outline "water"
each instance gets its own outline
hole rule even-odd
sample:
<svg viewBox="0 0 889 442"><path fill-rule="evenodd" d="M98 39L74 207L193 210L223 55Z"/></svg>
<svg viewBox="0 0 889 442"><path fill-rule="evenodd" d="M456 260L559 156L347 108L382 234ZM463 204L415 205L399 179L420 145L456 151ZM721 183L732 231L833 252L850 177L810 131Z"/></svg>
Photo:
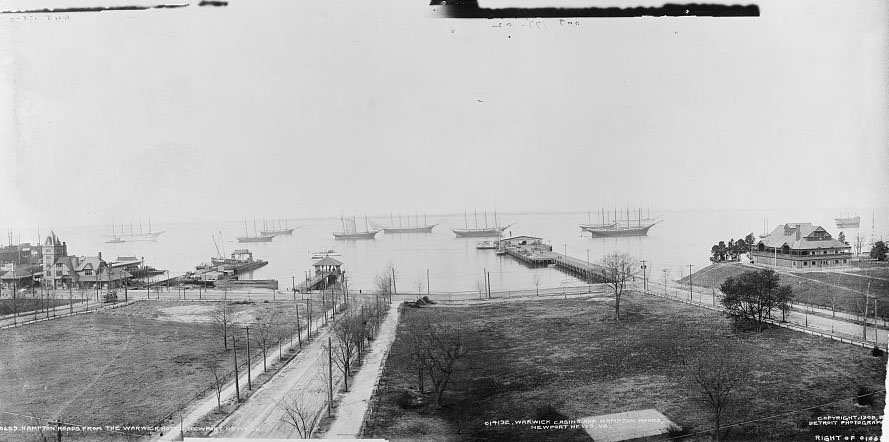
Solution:
<svg viewBox="0 0 889 442"><path fill-rule="evenodd" d="M457 238L448 228L464 226L463 213L445 216L429 216L428 221L440 223L430 234L378 234L375 240L344 241L332 239L331 232L342 230L339 219L288 219L289 226L297 227L292 236L278 236L270 243L238 244L235 237L245 234L243 221L165 224L152 223L153 230L167 230L156 242L105 243L111 227L62 227L55 232L68 243L69 254L94 255L100 250L106 259L122 256L144 257L146 263L178 275L218 254L211 235L216 235L219 252L226 256L237 248L249 248L256 258L268 260L270 264L253 272L253 279L277 279L281 290L290 289L293 279L300 280L311 267L311 253L318 250L335 248L349 276L351 288L372 288L375 277L392 265L396 270L396 281L399 292L425 292L427 268L429 272L429 288L435 292L479 292L486 271L490 272L492 290L532 289L538 277L542 289L583 283L552 268L531 269L507 256L497 256L493 250L477 250L476 243L485 238ZM715 242L761 233L764 218L768 218L771 230L779 222L810 222L822 225L836 237L839 232L832 221L840 210L788 210L766 211L671 211L660 213L663 221L652 228L646 237L596 238L582 235L577 224L587 222L587 213L498 214L501 223L515 223L505 234L527 234L544 238L558 252L598 263L607 253L624 252L648 263L649 277L656 283L663 281L665 268L669 279L678 279L688 274L690 264L693 272L709 264L709 249ZM872 229L870 209L857 211L862 217L861 229L845 229L847 240L852 243L859 233L869 242L873 231L877 239L889 231L889 214L885 208L876 211L876 226ZM386 216L375 219L382 223L389 222Z"/></svg>

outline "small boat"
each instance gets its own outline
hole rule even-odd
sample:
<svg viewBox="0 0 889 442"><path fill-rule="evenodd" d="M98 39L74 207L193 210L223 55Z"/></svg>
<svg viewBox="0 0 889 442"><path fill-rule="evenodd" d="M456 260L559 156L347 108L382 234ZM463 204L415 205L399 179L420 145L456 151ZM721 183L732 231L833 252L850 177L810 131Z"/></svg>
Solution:
<svg viewBox="0 0 889 442"><path fill-rule="evenodd" d="M324 250L313 252L311 256L311 259L321 259L328 256L341 256L341 254L332 249L327 249L329 250Z"/></svg>
<svg viewBox="0 0 889 442"><path fill-rule="evenodd" d="M837 228L860 228L860 216L853 216L855 217L850 217L842 218L844 217L835 218Z"/></svg>
<svg viewBox="0 0 889 442"><path fill-rule="evenodd" d="M497 241L482 241L478 243L477 242L476 248L479 249L498 249L499 246Z"/></svg>
<svg viewBox="0 0 889 442"><path fill-rule="evenodd" d="M114 244L124 243L127 242L118 236L115 237L110 240L104 242L107 242L105 243Z"/></svg>

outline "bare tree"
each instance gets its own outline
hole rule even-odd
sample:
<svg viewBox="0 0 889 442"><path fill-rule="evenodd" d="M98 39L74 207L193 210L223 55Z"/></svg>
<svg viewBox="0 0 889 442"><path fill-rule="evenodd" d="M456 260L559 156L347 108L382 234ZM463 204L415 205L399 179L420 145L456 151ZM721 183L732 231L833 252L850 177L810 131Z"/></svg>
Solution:
<svg viewBox="0 0 889 442"><path fill-rule="evenodd" d="M407 339L409 344L408 348L409 353L417 371L417 385L419 393L423 394L425 389L424 380L425 371L427 370L427 363L426 350L428 346L426 334L426 326L424 322L420 321L406 321L404 335Z"/></svg>
<svg viewBox="0 0 889 442"><path fill-rule="evenodd" d="M427 372L434 389L436 407L440 407L442 398L456 369L457 361L467 356L468 352L462 325L446 323L436 315L433 314L427 317L425 336L423 340Z"/></svg>
<svg viewBox="0 0 889 442"><path fill-rule="evenodd" d="M854 247L856 252L856 256L860 256L864 244L864 240L860 235L856 235L856 238L854 243Z"/></svg>
<svg viewBox="0 0 889 442"><path fill-rule="evenodd" d="M750 368L746 361L740 356L743 352L722 348L721 349L706 353L694 361L689 377L692 384L700 393L698 397L700 402L712 409L714 418L715 428L714 441L719 440L722 419L725 415L738 401L739 392L750 378Z"/></svg>
<svg viewBox="0 0 889 442"><path fill-rule="evenodd" d="M211 365L211 371L214 377L215 383L215 389L217 400L217 408L220 413L222 412L221 403L221 399L222 379L217 365Z"/></svg>
<svg viewBox="0 0 889 442"><path fill-rule="evenodd" d="M358 320L353 311L340 316L340 319L334 324L331 332L333 336L333 349L331 350L334 362L343 374L344 378L344 389L348 392L348 378L350 373L350 369L355 359L357 352L355 337L356 332L355 329L358 325Z"/></svg>
<svg viewBox="0 0 889 442"><path fill-rule="evenodd" d="M616 319L620 321L620 300L629 280L635 276L636 266L635 260L627 254L621 253L615 253L604 256L603 260L602 275L605 282L613 291L615 300L615 311Z"/></svg>
<svg viewBox="0 0 889 442"><path fill-rule="evenodd" d="M323 407L312 407L312 400L307 400L301 395L288 395L284 400L277 402L277 405L284 413L282 421L294 427L301 439L309 439L314 431L315 427L320 419Z"/></svg>
<svg viewBox="0 0 889 442"><path fill-rule="evenodd" d="M262 321L257 319L254 326L256 330L257 342L262 350L263 358L263 369L265 373L267 370L267 351L272 342L273 324L271 316L267 321Z"/></svg>
<svg viewBox="0 0 889 442"><path fill-rule="evenodd" d="M379 274L375 279L375 288L378 294L382 295L387 301L391 301L391 295L393 291L393 284L392 273L388 270Z"/></svg>
<svg viewBox="0 0 889 442"><path fill-rule="evenodd" d="M292 331L287 321L276 320L273 324L273 332L274 338L279 348L279 360L283 360L283 352L282 348L284 340L290 337L292 345Z"/></svg>
<svg viewBox="0 0 889 442"><path fill-rule="evenodd" d="M211 313L211 319L214 329L223 335L224 341L224 347L225 351L228 351L228 337L231 333L231 330L234 325L233 317L234 317L231 307L225 302L221 302L217 306Z"/></svg>

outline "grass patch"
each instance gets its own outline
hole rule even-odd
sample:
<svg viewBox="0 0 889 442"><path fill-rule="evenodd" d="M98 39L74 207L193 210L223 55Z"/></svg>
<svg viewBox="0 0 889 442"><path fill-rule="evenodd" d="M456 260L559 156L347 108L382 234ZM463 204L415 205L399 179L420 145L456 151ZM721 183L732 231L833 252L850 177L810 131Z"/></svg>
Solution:
<svg viewBox="0 0 889 442"><path fill-rule="evenodd" d="M712 428L711 411L697 401L698 391L685 380L689 362L701 351L742 339L752 347L753 382L742 391L741 406L723 424L753 419L844 399L838 403L733 428L728 436L748 440L814 440L813 435L831 434L832 427L809 427L808 422L824 415L880 414L885 395L875 394L873 407L865 414L854 399L860 387L880 391L885 374L885 358L873 358L871 351L775 327L758 334L735 332L731 321L717 313L660 298L629 294L622 301L623 322L613 321L613 306L581 300L556 300L474 306L470 308L437 307L406 309L383 373L380 402L368 420L366 437L444 440L590 440L583 430L533 430L530 425L517 425L516 420L561 417L571 419L650 408L695 431ZM403 392L416 389L417 375L411 361L405 327L422 320L433 309L455 323L465 318L471 354L460 362L442 408L434 409L429 392L421 407L411 407L418 401L407 399ZM838 429L850 434L879 434L879 427L846 426ZM511 422L505 425L490 423L504 420Z"/></svg>
<svg viewBox="0 0 889 442"><path fill-rule="evenodd" d="M69 317L3 331L0 341L0 354L5 355L0 371L0 393L4 411L42 417L46 420L55 419L87 426L124 425L153 426L214 383L210 366L219 365L220 371L231 372L233 354L223 350L222 339L208 322L171 319L169 312L215 305L213 302L142 302L108 311ZM291 302L234 306L244 318L272 316L282 320L294 311ZM136 438L106 431L63 434L65 440L136 440ZM34 420L0 414L0 425L35 425ZM35 440L36 433L2 432L1 440ZM239 332L238 363L246 361L243 332ZM256 346L250 349L254 358L262 354ZM305 322L303 302L300 306L301 320ZM278 353L275 347L269 349L269 354Z"/></svg>
<svg viewBox="0 0 889 442"><path fill-rule="evenodd" d="M872 277L875 270L867 270L854 275L832 272L812 272L792 274L780 274L781 284L790 284L793 290L795 302L799 302L831 309L835 301L836 310L856 314L864 314L865 293L869 294L869 318L873 315L873 299L877 299L879 316L889 320L889 281ZM720 263L711 265L691 275L692 283L696 286L718 289L725 279L755 269L732 263L726 264ZM679 281L680 284L688 285L688 275Z"/></svg>

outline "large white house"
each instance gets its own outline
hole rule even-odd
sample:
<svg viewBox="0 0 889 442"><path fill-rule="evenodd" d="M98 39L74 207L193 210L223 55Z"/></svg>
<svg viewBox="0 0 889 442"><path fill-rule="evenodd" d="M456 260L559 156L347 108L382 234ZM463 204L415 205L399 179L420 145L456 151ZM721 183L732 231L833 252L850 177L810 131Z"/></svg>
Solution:
<svg viewBox="0 0 889 442"><path fill-rule="evenodd" d="M810 223L791 223L777 226L770 234L756 242L751 251L751 257L754 264L784 267L794 270L813 270L848 265L851 258L851 246L833 238L823 227L814 225Z"/></svg>

